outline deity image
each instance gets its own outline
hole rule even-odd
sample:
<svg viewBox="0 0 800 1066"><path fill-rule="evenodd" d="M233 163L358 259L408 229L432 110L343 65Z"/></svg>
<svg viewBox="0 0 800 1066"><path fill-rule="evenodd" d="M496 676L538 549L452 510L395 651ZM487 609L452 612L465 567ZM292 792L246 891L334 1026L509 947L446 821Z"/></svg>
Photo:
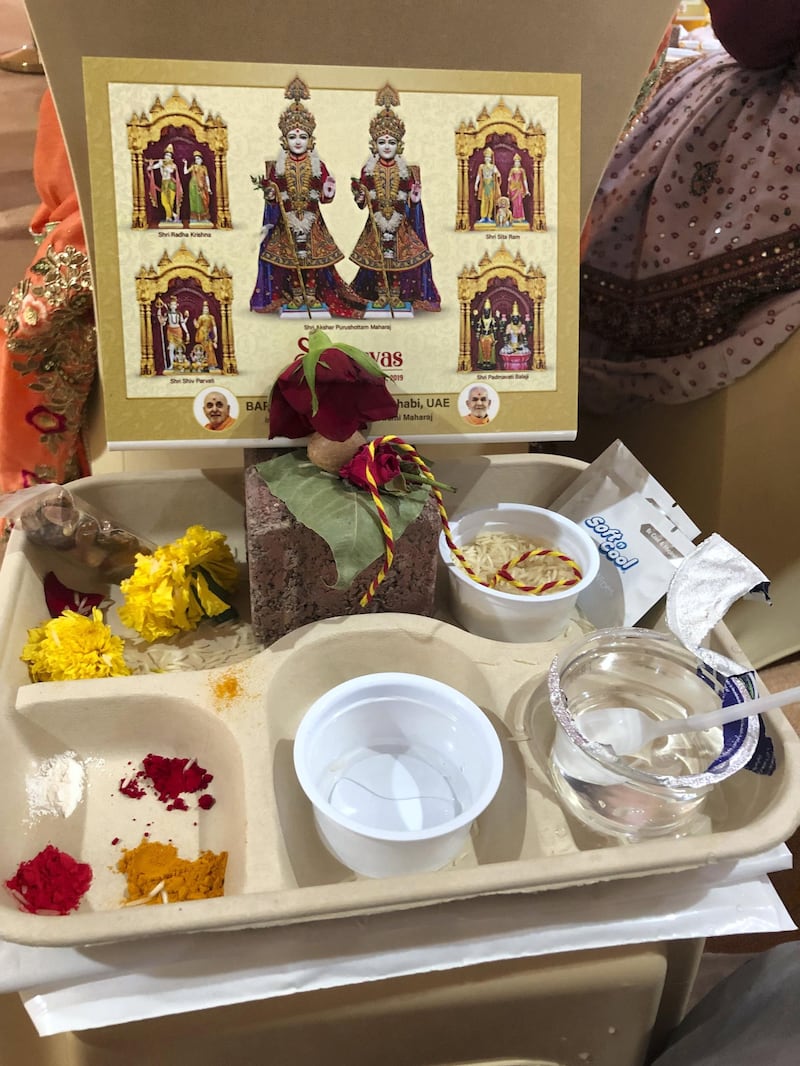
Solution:
<svg viewBox="0 0 800 1066"><path fill-rule="evenodd" d="M504 374L547 370L545 346L545 323L546 277L541 268L525 261L519 253L512 254L507 243L501 243L492 256L487 251L476 265L465 265L456 280L460 314L458 373L489 371Z"/></svg>
<svg viewBox="0 0 800 1066"><path fill-rule="evenodd" d="M200 344L195 344L189 354L189 362L191 370L198 373L206 372L207 367L206 358L206 354Z"/></svg>
<svg viewBox="0 0 800 1066"><path fill-rule="evenodd" d="M516 361L513 366L522 366L526 367L530 365L531 350L528 344L528 335L530 323L529 316L527 321L523 321L518 304L515 300L511 313L504 327L503 336L504 343L500 349L500 354L505 365L509 365L508 357L513 357Z"/></svg>
<svg viewBox="0 0 800 1066"><path fill-rule="evenodd" d="M178 290L169 292L165 297L157 296L152 305L153 337L153 371L158 374L187 373L236 373L235 361L229 355L227 368L223 367L223 357L220 328L218 322L219 309L215 303L212 310L211 299L188 283L184 283Z"/></svg>
<svg viewBox="0 0 800 1066"><path fill-rule="evenodd" d="M393 109L400 104L398 93L388 84L376 93L376 103L380 109L370 122L370 154L357 179L352 178L351 189L356 204L362 211L365 207L369 217L349 259L360 267L352 283L353 292L368 301L366 317L411 316L415 310L440 311L441 299L433 278L431 266L432 253L428 247L422 201L419 168L408 164L402 154L405 124Z"/></svg>
<svg viewBox="0 0 800 1066"><path fill-rule="evenodd" d="M177 296L173 294L169 298L168 305L160 297L156 302L156 314L161 330L163 369L168 372L187 366L186 354L190 341L189 333L186 324L189 317L189 311L180 309Z"/></svg>
<svg viewBox="0 0 800 1066"><path fill-rule="evenodd" d="M138 107L127 120L127 140L130 157L131 183L131 229L232 229L227 177L228 129L226 120L218 113L208 111L205 115L196 97L188 99L176 89L165 101L155 95L148 112Z"/></svg>
<svg viewBox="0 0 800 1066"><path fill-rule="evenodd" d="M208 301L203 301L201 314L192 321L195 328L195 350L198 346L203 355L203 364L206 370L222 371L217 358L218 334L216 322L210 311Z"/></svg>
<svg viewBox="0 0 800 1066"><path fill-rule="evenodd" d="M519 153L515 153L513 159L513 165L508 175L507 184L507 192L511 205L512 223L527 223L524 201L530 194L526 172L521 164L521 157Z"/></svg>
<svg viewBox="0 0 800 1066"><path fill-rule="evenodd" d="M519 107L511 108L501 99L490 111L485 105L476 117L462 120L455 132L455 151L457 162L457 201L455 227L457 231L483 231L503 228L520 231L546 231L545 200L545 162L547 154L547 133L541 123L525 117Z"/></svg>
<svg viewBox="0 0 800 1066"><path fill-rule="evenodd" d="M495 370L497 365L496 346L500 328L499 319L499 311L496 316L493 312L488 296L479 315L477 309L473 310L473 332L477 341L477 370Z"/></svg>
<svg viewBox="0 0 800 1066"><path fill-rule="evenodd" d="M498 197L495 219L496 225L501 228L510 227L512 223L512 214L511 201L507 195Z"/></svg>
<svg viewBox="0 0 800 1066"><path fill-rule="evenodd" d="M135 282L140 328L140 376L157 377L179 373L216 373L235 376L238 372L231 310L234 296L234 277L223 263L211 266L201 251L197 256L184 244L171 254L166 248L155 266L143 263L136 274Z"/></svg>
<svg viewBox="0 0 800 1066"><path fill-rule="evenodd" d="M479 165L474 185L475 194L479 202L479 213L478 222L483 223L494 223L498 198L500 194L501 173L495 163L493 149L488 146L484 149L483 162Z"/></svg>
<svg viewBox="0 0 800 1066"><path fill-rule="evenodd" d="M366 300L359 298L339 275L335 267L344 257L328 230L321 212L321 205L330 203L335 198L336 182L317 153L314 136L317 121L301 101L310 98L308 87L296 77L286 89L285 97L292 102L279 118L281 148L276 160L267 162L265 176L252 179L263 192L265 202L257 281L250 302L250 310L289 316L362 318Z"/></svg>
<svg viewBox="0 0 800 1066"><path fill-rule="evenodd" d="M208 170L204 162L202 153L197 150L193 154L191 166L186 159L183 163L183 174L188 177L189 219L190 225L211 224L211 214L210 207L212 191Z"/></svg>
<svg viewBox="0 0 800 1066"><path fill-rule="evenodd" d="M180 213L183 191L179 175L178 167L175 161L173 146L170 144L164 151L160 159L150 160L147 165L148 191L151 203L155 206L159 203L164 215L163 223L181 225ZM155 170L160 172L160 181L156 183Z"/></svg>

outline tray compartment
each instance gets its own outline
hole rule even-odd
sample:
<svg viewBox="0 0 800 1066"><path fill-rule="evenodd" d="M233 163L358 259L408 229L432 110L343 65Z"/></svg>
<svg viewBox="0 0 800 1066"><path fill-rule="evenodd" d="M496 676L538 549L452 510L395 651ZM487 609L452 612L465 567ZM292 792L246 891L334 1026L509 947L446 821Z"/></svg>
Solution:
<svg viewBox="0 0 800 1066"><path fill-rule="evenodd" d="M143 838L174 843L182 857L193 858L202 850L229 851L226 887L237 893L247 891L245 849L249 808L239 741L217 714L195 698L178 691L177 679L153 675L139 679L123 694L117 679L34 684L21 688L17 708L18 732L27 740L29 775L53 756L73 751L85 772L83 796L72 814L42 814L24 819L15 847L20 859L31 857L49 842L92 866L94 879L80 910L117 910L125 894L125 881L114 868L123 848L134 848ZM198 808L198 794L185 794L188 810L170 810L144 782L145 795L137 800L120 792L120 783L134 777L149 752L166 757L194 758L214 776L207 790L217 802L208 811ZM7 837L0 845L0 862L4 871L13 861L6 848ZM0 904L15 909L14 901L3 892ZM166 679L173 691L163 691Z"/></svg>
<svg viewBox="0 0 800 1066"><path fill-rule="evenodd" d="M553 728L549 714L527 718L527 708L553 656L582 634L575 622L563 637L543 645L506 645L476 637L450 624L443 608L438 618L376 614L326 620L296 631L246 660L227 667L95 681L30 685L19 657L26 630L46 617L41 582L45 563L15 531L0 576L0 773L6 784L6 828L0 835L0 875L5 878L49 840L61 847L76 840L75 857L91 863L99 880L88 902L63 920L20 913L10 895L0 898L0 938L41 945L77 945L171 933L271 925L411 908L484 894L545 891L578 884L675 870L752 855L788 838L800 822L800 741L779 711L768 716L780 768L771 779L741 773L722 785L707 831L697 836L619 845L572 824L556 800L545 765ZM348 677L386 669L402 669L427 674L464 691L490 714L504 744L506 774L498 796L480 821L465 854L448 869L430 874L374 880L357 877L330 857L316 835L310 807L293 776L292 741L303 712L319 694ZM175 538L196 521L226 532L244 570L242 471L182 471L132 476L105 475L74 484L77 495L158 544ZM125 881L113 871L119 849L109 845L116 835L134 847L145 827L154 839L173 839L189 858L201 848L230 852L225 897L182 904L118 909ZM517 455L437 462L436 475L460 488L449 513L507 499L547 505L584 465L557 457ZM163 755L193 755L215 775L210 790L218 799L211 811L168 812L156 801L152 817L144 802L111 795L119 779L150 750ZM25 775L42 760L67 749L92 762L84 803L68 819L48 816L26 827ZM718 627L715 644L727 654L741 655L724 627ZM122 833L113 812L121 802L131 833ZM225 696L230 679L237 681L235 699ZM178 712L158 715L159 701ZM182 820L192 832L178 840Z"/></svg>
<svg viewBox="0 0 800 1066"><path fill-rule="evenodd" d="M295 778L292 759L292 739L306 710L324 692L347 680L386 668L426 676L454 687L476 702L489 716L503 746L504 774L497 796L476 823L466 849L453 865L461 868L520 859L529 821L526 768L520 751L504 721L503 691L494 669L488 670L451 638L461 636L451 625L435 622L424 634L415 629L417 618L398 614L377 617L367 632L352 633L351 627L332 624L330 634L316 626L307 629L313 644L314 672L307 670L309 650L290 648L275 672L264 695L269 710L280 724L273 762L273 803L296 887L352 881L356 876L330 856L315 830L311 806ZM282 641L272 647L279 652Z"/></svg>

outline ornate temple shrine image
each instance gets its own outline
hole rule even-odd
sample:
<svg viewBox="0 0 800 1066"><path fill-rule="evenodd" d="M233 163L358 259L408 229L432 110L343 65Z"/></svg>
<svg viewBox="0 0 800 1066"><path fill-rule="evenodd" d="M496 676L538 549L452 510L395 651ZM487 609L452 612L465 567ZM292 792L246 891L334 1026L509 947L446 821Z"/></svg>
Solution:
<svg viewBox="0 0 800 1066"><path fill-rule="evenodd" d="M540 268L526 264L519 254L513 256L502 246L494 256L484 255L478 265L465 268L458 277L458 294L460 309L459 351L458 372L513 372L542 371L547 369L544 329L544 307L546 296L546 277Z"/></svg>
<svg viewBox="0 0 800 1066"><path fill-rule="evenodd" d="M164 376L181 373L232 375L238 373L234 347L231 307L233 299L232 275L223 267L211 266L202 254L195 256L183 246L172 256L165 252L155 267L142 268L136 275L136 292L140 330L140 376Z"/></svg>
<svg viewBox="0 0 800 1066"><path fill-rule="evenodd" d="M148 113L135 114L127 121L128 145L130 153L132 192L132 229L232 229L229 199L227 169L228 127L220 115L206 115L195 98L189 103L176 89L164 104L157 96Z"/></svg>
<svg viewBox="0 0 800 1066"><path fill-rule="evenodd" d="M455 134L458 180L456 230L480 231L484 230L543 231L547 229L545 203L544 163L547 149L547 135L541 124L525 118L518 107L513 111L501 100L490 113L485 106L475 120L461 122Z"/></svg>
<svg viewBox="0 0 800 1066"><path fill-rule="evenodd" d="M252 175L253 185L263 193L264 205L256 283L250 301L251 311L276 314L283 318L317 319L410 318L418 311L439 311L441 302L431 268L432 253L427 241L419 166L409 164L403 157L405 122L395 109L401 104L398 93L388 84L379 89L374 100L379 109L365 124L370 156L355 168L360 176L351 178L349 192L357 209L367 214L361 232L349 257L357 272L350 284L340 275L339 264L346 258L328 227L324 210L337 194L336 180L317 150L317 119L305 102L312 97L307 84L297 76L287 87L284 96L291 101L279 117L279 150L275 158L266 160L263 175Z"/></svg>

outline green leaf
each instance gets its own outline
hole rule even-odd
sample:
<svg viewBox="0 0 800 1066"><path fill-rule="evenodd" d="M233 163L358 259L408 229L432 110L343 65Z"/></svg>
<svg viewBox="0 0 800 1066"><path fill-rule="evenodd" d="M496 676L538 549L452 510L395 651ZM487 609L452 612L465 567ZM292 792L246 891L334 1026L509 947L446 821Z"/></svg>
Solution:
<svg viewBox="0 0 800 1066"><path fill-rule="evenodd" d="M302 359L302 368L303 374L310 392L312 402L311 411L312 418L317 414L319 407L319 402L315 387L316 369L319 358L319 353L309 351Z"/></svg>
<svg viewBox="0 0 800 1066"><path fill-rule="evenodd" d="M336 589L348 588L359 573L384 554L384 537L371 494L358 489L336 476L322 471L309 461L303 451L294 451L257 465L257 470L275 496L282 500L295 518L320 536L330 546L337 569ZM405 530L421 513L429 494L423 487L399 496L381 494L381 500L387 515L395 544Z"/></svg>
<svg viewBox="0 0 800 1066"><path fill-rule="evenodd" d="M315 416L319 408L319 403L315 385L316 373L316 368L322 354L327 348L331 347L331 343L326 333L319 328L310 333L307 353L302 358L302 364L303 374L309 389L312 401L311 416Z"/></svg>

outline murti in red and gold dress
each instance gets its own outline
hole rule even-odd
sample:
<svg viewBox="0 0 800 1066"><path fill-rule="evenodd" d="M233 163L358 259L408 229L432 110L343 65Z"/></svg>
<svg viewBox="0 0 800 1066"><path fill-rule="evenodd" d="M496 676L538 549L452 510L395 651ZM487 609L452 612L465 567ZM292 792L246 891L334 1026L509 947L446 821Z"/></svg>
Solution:
<svg viewBox="0 0 800 1066"><path fill-rule="evenodd" d="M409 166L401 154L406 125L393 109L399 102L399 96L389 84L376 94L376 102L381 108L370 123L370 157L361 169L360 178L352 183L353 196L360 209L367 208L369 216L350 258L360 268L351 286L357 294L368 299L372 308L402 308L410 305L414 309L436 311L440 310L440 297L433 280L430 264L432 255L427 243L418 168Z"/></svg>
<svg viewBox="0 0 800 1066"><path fill-rule="evenodd" d="M321 214L320 205L333 201L336 189L335 181L315 149L313 134L316 124L314 117L300 100L310 98L306 84L296 77L284 94L293 101L280 117L281 149L276 160L268 163L265 176L258 183L264 192L265 205L257 282L250 302L251 310L265 312L326 309L333 315L350 318L363 316L364 300L358 298L338 274L334 266L345 257L334 241Z"/></svg>

